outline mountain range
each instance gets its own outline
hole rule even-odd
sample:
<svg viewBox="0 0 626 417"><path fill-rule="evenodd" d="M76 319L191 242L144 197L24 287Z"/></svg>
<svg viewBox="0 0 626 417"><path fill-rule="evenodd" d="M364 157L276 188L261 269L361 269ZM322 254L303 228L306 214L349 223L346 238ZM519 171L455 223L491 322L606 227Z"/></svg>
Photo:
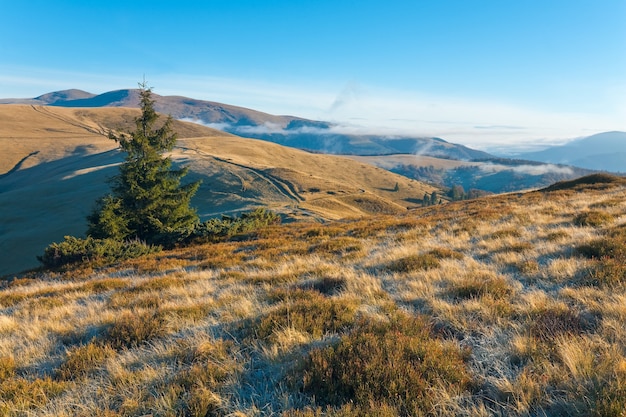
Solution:
<svg viewBox="0 0 626 417"><path fill-rule="evenodd" d="M261 139L287 146L321 153L334 154L375 155L405 153L465 160L488 158L490 154L468 148L462 145L452 144L438 138L346 134L337 132L336 126L328 122L312 120L291 116L273 115L245 108L209 101L198 100L180 96L163 96L153 94L157 111L179 119L196 122L241 136ZM112 91L97 95L80 90L72 89L49 93L30 99L0 99L0 104L25 104L76 108L113 107L126 107L137 108L139 104L139 89L127 89Z"/></svg>
<svg viewBox="0 0 626 417"><path fill-rule="evenodd" d="M553 182L588 174L595 168L555 165L552 159L543 160L537 155L520 155L518 159L502 158L458 144L450 143L440 138L345 134L340 127L329 122L282 115L274 115L237 106L179 96L162 96L153 93L156 110L180 120L190 121L243 137L254 138L316 153L343 155L362 157L361 161L416 179L449 188L458 185L468 189L479 189L495 193L549 185ZM20 104L76 108L126 107L137 108L139 103L138 89L126 89L107 92L99 95L76 89L48 93L31 99L0 99L0 104ZM607 154L616 153L610 148L594 147ZM592 158L591 153L587 152L584 157ZM582 155L574 160L582 160Z"/></svg>
<svg viewBox="0 0 626 417"><path fill-rule="evenodd" d="M613 172L618 173L626 173L626 132L614 131L597 134L587 137L576 139L560 146L555 146L541 151L521 154L517 157L533 160L550 163L566 164L589 169Z"/></svg>

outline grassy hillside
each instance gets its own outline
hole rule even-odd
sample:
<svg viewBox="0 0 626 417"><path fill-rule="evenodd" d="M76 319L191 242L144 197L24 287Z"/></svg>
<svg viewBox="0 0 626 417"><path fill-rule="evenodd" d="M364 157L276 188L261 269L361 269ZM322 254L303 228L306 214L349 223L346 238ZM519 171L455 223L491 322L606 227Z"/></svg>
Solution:
<svg viewBox="0 0 626 417"><path fill-rule="evenodd" d="M0 415L65 416L318 416L527 415L621 416L626 408L626 185L621 178L598 176L559 184L545 191L497 196L386 215L319 224L301 222L268 228L230 241L179 249L105 267L85 263L64 271L28 275L8 282L0 292Z"/></svg>
<svg viewBox="0 0 626 417"><path fill-rule="evenodd" d="M106 179L116 174L123 155L106 135L109 129L131 131L139 110L118 108L78 109L3 104L0 108L0 141L3 151L0 162L0 211L4 217L0 237L0 276L37 266L36 256L51 242L62 240L64 235L82 236L86 229L85 218L92 208L95 200L109 191ZM202 179L202 184L192 203L203 220L213 216L248 211L260 206L267 207L289 218L306 218L320 221L364 216L374 213L399 213L420 205L423 195L438 189L367 164L338 157L312 154L262 141L242 138L194 124L176 121L173 126L179 135L178 145L171 154L175 162L189 166L190 174L184 180Z"/></svg>

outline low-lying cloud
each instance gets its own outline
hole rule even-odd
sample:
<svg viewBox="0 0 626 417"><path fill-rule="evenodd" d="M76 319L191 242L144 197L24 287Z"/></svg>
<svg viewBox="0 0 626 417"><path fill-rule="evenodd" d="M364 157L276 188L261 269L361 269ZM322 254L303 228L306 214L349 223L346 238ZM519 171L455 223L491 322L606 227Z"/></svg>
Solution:
<svg viewBox="0 0 626 417"><path fill-rule="evenodd" d="M509 171L527 175L539 175L552 174L573 175L574 171L570 167L554 165L555 164L545 164L535 165L528 164L513 166L488 163L479 165L480 169L485 172L490 172L494 173L504 171Z"/></svg>
<svg viewBox="0 0 626 417"><path fill-rule="evenodd" d="M269 122L259 125L236 125L224 122L216 123L209 123L202 120L189 118L182 118L181 121L191 122L222 131L233 132L243 135L292 135L307 134L324 136L339 135L353 135L362 136L373 135L380 136L386 139L394 139L402 137L419 137L396 129L377 129L365 126L342 124L333 124L329 123L328 127L322 127L306 125L288 128L279 124Z"/></svg>

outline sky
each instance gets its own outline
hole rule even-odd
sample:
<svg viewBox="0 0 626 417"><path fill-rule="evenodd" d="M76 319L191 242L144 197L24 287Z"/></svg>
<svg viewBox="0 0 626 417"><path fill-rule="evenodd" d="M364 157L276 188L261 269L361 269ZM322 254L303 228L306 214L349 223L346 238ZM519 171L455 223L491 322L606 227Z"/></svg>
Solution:
<svg viewBox="0 0 626 417"><path fill-rule="evenodd" d="M97 94L117 89L134 88L145 78L157 95L178 95L235 105L275 114L285 114L334 122L349 132L435 136L478 149L505 151L557 144L575 138L613 130L626 131L626 0L220 0L134 1L0 0L0 98L29 98L53 91L75 88Z"/></svg>

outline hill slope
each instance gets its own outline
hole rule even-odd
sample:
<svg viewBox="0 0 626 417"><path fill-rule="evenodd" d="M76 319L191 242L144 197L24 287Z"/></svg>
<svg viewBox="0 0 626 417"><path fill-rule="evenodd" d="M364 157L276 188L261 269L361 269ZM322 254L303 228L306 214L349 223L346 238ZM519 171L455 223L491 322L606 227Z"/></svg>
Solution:
<svg viewBox="0 0 626 417"><path fill-rule="evenodd" d="M0 107L0 143L4 151L0 161L0 209L4 215L0 240L0 276L38 265L35 258L48 243L61 240L65 234L81 236L86 228L85 219L96 199L108 192L107 178L117 173L117 165L124 159L114 143L105 136L108 129L132 130L137 111L133 109L108 108L96 109L8 105ZM420 205L422 196L438 189L366 164L332 156L312 154L262 141L242 138L195 124L177 121L174 126L181 136L172 156L175 162L189 166L190 172L186 180L202 179L203 183L192 201L202 219L218 215L250 210L259 206L268 207L290 218L307 218L325 220L361 216L372 213L399 213Z"/></svg>
<svg viewBox="0 0 626 417"><path fill-rule="evenodd" d="M0 411L40 416L246 415L299 417L373 415L389 416L456 415L475 416L580 415L619 416L626 407L626 190L624 179L597 176L569 182L538 192L499 196L420 209L394 216L380 215L328 224L300 223L273 227L233 240L156 254L96 270L88 262L63 271L20 277L0 290Z"/></svg>

